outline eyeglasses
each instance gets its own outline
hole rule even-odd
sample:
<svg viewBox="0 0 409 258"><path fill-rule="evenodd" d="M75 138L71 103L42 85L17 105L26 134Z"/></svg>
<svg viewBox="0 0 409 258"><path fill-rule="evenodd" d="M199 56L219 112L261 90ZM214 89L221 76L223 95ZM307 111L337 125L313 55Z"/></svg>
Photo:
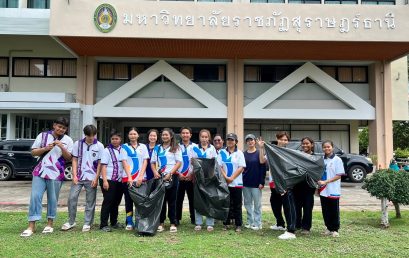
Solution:
<svg viewBox="0 0 409 258"><path fill-rule="evenodd" d="M217 142L221 142L223 140L219 139L215 139L212 141Z"/></svg>

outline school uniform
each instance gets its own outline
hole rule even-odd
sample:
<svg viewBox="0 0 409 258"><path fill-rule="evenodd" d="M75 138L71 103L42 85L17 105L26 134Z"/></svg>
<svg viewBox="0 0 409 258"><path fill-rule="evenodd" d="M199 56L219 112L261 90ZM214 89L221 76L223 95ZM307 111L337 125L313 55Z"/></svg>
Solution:
<svg viewBox="0 0 409 258"><path fill-rule="evenodd" d="M189 211L191 223L194 225L195 221L194 200L193 181L179 181L178 192L177 190L176 211L177 223L181 222L182 217L183 203L186 191L188 197L189 207ZM178 172L183 175L186 176L192 173L192 166L190 160L192 157L192 148L197 145L191 142L186 146L182 143L179 144L180 149L182 154L182 163Z"/></svg>
<svg viewBox="0 0 409 258"><path fill-rule="evenodd" d="M101 209L101 220L100 227L101 229L108 225L108 219L109 217L111 226L117 225L118 213L118 207L121 201L123 192L122 187L122 177L123 169L122 161L126 159L126 154L122 147L115 148L110 144L103 152L101 158L101 166L106 166L106 175L109 186L108 190L103 189L103 183L102 174L99 180L100 185L103 195L103 201Z"/></svg>
<svg viewBox="0 0 409 258"><path fill-rule="evenodd" d="M339 200L341 196L341 181L340 179L324 186L319 189L323 217L324 219L325 225L329 231L333 232L333 231L337 232L339 230L340 226ZM345 173L343 163L339 157L334 154L328 157L324 157L325 169L324 173L321 180L325 180L333 178L336 176L343 176Z"/></svg>
<svg viewBox="0 0 409 258"><path fill-rule="evenodd" d="M126 143L122 145L122 150L123 148L125 154L125 158L129 167L132 179L133 180L139 177L139 173L145 160L149 159L148 151L146 145L138 143L136 147L133 147L130 143ZM126 219L125 223L132 226L134 225L133 220L133 202L129 194L128 187L128 177L124 169L122 175L122 190L124 194L125 203ZM146 172L144 175L143 181L146 181Z"/></svg>
<svg viewBox="0 0 409 258"><path fill-rule="evenodd" d="M244 187L243 189L244 205L246 209L247 213L247 224L250 226L255 226L260 228L262 225L262 204L261 206L262 190L258 187L265 184L266 166L265 164L261 164L259 156L260 155L259 150L254 151L256 152L250 153L247 151L244 152L246 167L243 172L243 183Z"/></svg>
<svg viewBox="0 0 409 258"><path fill-rule="evenodd" d="M242 195L243 181L242 174L240 174L228 185L230 194L230 201L229 218L233 218L235 221L235 227L242 226ZM243 152L237 149L237 146L235 151L231 153L227 149L227 148L220 150L217 159L218 165L222 166L228 177L232 176L236 170L240 167L246 168L245 160ZM228 218L224 223L224 225L230 225L230 221Z"/></svg>
<svg viewBox="0 0 409 258"><path fill-rule="evenodd" d="M103 144L96 139L95 138L91 144L87 144L84 137L84 139L75 142L73 148L72 154L75 159L77 159L77 168L76 175L78 180L78 184L72 184L68 200L69 224L72 225L75 223L77 209L78 197L83 187L86 192L86 202L84 224L90 226L93 224L95 211L96 195L97 188L91 187L92 181L96 179L97 168L104 148Z"/></svg>
<svg viewBox="0 0 409 258"><path fill-rule="evenodd" d="M151 148L150 149L149 143L145 144L146 147L148 152L149 157L148 160L148 165L147 165L145 174L146 178L147 181L153 178L154 178L154 174L150 165L151 163L151 159L153 151L155 147Z"/></svg>
<svg viewBox="0 0 409 258"><path fill-rule="evenodd" d="M193 147L192 159L193 158L198 158L213 159L217 158L217 154L216 150L213 145L209 145L205 150L201 145L197 145ZM203 217L200 213L195 210L195 224L198 225L202 225L203 223ZM214 218L210 217L206 217L206 225L209 226L214 226Z"/></svg>
<svg viewBox="0 0 409 258"><path fill-rule="evenodd" d="M33 176L32 181L32 188L29 209L28 221L37 221L41 219L42 209L42 199L45 191L47 191L47 218L52 219L56 217L58 199L60 190L64 179L64 173L66 165L66 161L62 155L62 149L58 146L54 146L51 150L41 156L37 164L32 173ZM32 146L33 149L43 148L57 140L59 140L67 151L71 153L73 148L73 141L69 136L63 135L57 138L52 135L53 131L49 131L38 134Z"/></svg>
<svg viewBox="0 0 409 258"><path fill-rule="evenodd" d="M165 149L160 144L154 148L151 159L151 164L158 163L159 173L164 176L170 173L176 164L178 162L182 162L182 154L179 148L175 153L170 152L170 146ZM162 208L160 218L160 223L164 223L166 216L166 203L168 203L168 217L171 224L177 224L176 211L176 201L178 185L179 182L177 174L172 174L172 186L166 190L165 195L165 199Z"/></svg>

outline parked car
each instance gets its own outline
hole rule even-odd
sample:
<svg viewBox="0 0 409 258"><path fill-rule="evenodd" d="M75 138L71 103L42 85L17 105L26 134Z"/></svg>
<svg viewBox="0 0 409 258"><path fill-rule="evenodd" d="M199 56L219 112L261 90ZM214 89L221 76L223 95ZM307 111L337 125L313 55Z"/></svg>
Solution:
<svg viewBox="0 0 409 258"><path fill-rule="evenodd" d="M360 155L355 154L343 153L345 152L334 144L334 153L341 158L343 162L346 175L351 182L355 182L357 183L362 182L366 178L367 174L373 172L373 164L371 159ZM287 146L287 148L298 150L302 150L301 144L301 140L295 141L297 140L291 140ZM323 154L322 145L322 141L314 141L314 154Z"/></svg>
<svg viewBox="0 0 409 258"><path fill-rule="evenodd" d="M33 157L31 154L31 147L35 139L18 139L16 140L8 140L0 141L0 181L4 181L8 180L12 178L30 176L38 160L37 157ZM72 180L72 168L71 163L68 163L65 170L65 180Z"/></svg>

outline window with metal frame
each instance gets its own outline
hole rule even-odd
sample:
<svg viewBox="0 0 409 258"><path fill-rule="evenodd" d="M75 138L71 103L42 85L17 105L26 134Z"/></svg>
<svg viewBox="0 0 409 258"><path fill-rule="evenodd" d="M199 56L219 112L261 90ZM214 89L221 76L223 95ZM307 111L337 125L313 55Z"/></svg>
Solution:
<svg viewBox="0 0 409 258"><path fill-rule="evenodd" d="M16 0L0 0L0 8L18 8L18 2L20 1Z"/></svg>
<svg viewBox="0 0 409 258"><path fill-rule="evenodd" d="M12 73L14 77L39 77L62 78L76 78L77 68L76 59L54 58L29 58L17 57L13 59L13 73Z"/></svg>
<svg viewBox="0 0 409 258"><path fill-rule="evenodd" d="M361 3L363 5L396 5L396 1L394 0L362 0Z"/></svg>
<svg viewBox="0 0 409 258"><path fill-rule="evenodd" d="M49 9L50 7L50 0L28 0L27 3L27 8L38 9Z"/></svg>
<svg viewBox="0 0 409 258"><path fill-rule="evenodd" d="M0 57L0 77L7 77L9 74L9 69L8 65L9 67L8 57Z"/></svg>
<svg viewBox="0 0 409 258"><path fill-rule="evenodd" d="M356 0L325 0L324 3L327 4L358 4L358 1Z"/></svg>

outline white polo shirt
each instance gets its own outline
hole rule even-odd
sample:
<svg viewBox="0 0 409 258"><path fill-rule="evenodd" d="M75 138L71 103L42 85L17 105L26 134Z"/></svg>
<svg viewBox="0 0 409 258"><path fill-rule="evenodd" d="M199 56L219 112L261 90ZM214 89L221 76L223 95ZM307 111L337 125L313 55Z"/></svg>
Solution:
<svg viewBox="0 0 409 258"><path fill-rule="evenodd" d="M154 149L151 159L151 164L154 163L158 163L159 167L159 172L165 175L171 172L171 171L174 167L177 161L182 162L182 154L179 148L175 153L170 152L170 146L165 149L161 145L157 145Z"/></svg>
<svg viewBox="0 0 409 258"><path fill-rule="evenodd" d="M36 166L32 172L33 176L38 176L42 178L55 180L62 181L64 180L64 174L66 163L66 161L62 155L62 151L60 147L54 146L41 160ZM39 134L36 138L32 146L32 149L36 149L45 147L49 144L53 143L55 140L59 140L67 150L68 152L72 153L73 147L73 141L68 135L64 135L59 139L53 138L52 131L48 131Z"/></svg>
<svg viewBox="0 0 409 258"><path fill-rule="evenodd" d="M217 157L217 161L220 166L222 166L228 177L232 176L236 170L240 167L246 167L245 159L244 156L243 152L237 149L232 153L229 153L225 148L220 150L218 155ZM235 178L233 182L228 185L230 187L243 188L242 172L240 175Z"/></svg>
<svg viewBox="0 0 409 258"><path fill-rule="evenodd" d="M122 145L122 147L125 152L125 156L127 161L127 163L130 167L130 169L131 175L133 180L138 177L140 171L142 167L144 160L150 159L149 158L149 154L147 148L145 144L139 144L139 142L136 148L135 148L131 145L127 143L126 143ZM122 174L122 182L128 182L128 178L125 169ZM146 180L146 172L143 179Z"/></svg>
<svg viewBox="0 0 409 258"><path fill-rule="evenodd" d="M337 156L334 154L328 158L324 158L325 168L325 170L321 180L326 180L331 179L338 175L342 177L345 173L343 163L341 159ZM341 181L340 179L338 180L330 183L324 186L319 189L320 195L321 196L333 199L339 199L341 195Z"/></svg>
<svg viewBox="0 0 409 258"><path fill-rule="evenodd" d="M99 160L100 160L103 152L104 148L103 144L95 139L92 144L88 145L84 139L75 142L72 153L73 157L77 158L78 163L77 172L77 177L79 181L91 181L95 179Z"/></svg>
<svg viewBox="0 0 409 258"><path fill-rule="evenodd" d="M121 181L123 170L122 160L126 160L126 153L121 146L116 149L110 146L106 148L105 148L102 154L101 159L101 165L106 165L107 180L117 181ZM116 160L116 165L114 162L114 157ZM100 177L102 180L102 175Z"/></svg>
<svg viewBox="0 0 409 258"><path fill-rule="evenodd" d="M197 145L191 142L186 146L182 143L179 144L180 149L182 154L182 160L180 168L179 167L178 172L185 176L192 172L193 168L191 164L192 152L193 147L194 147Z"/></svg>
<svg viewBox="0 0 409 258"><path fill-rule="evenodd" d="M217 154L216 150L213 145L209 144L208 148L204 149L201 145L197 145L193 147L192 158L203 158L210 159L217 158Z"/></svg>

